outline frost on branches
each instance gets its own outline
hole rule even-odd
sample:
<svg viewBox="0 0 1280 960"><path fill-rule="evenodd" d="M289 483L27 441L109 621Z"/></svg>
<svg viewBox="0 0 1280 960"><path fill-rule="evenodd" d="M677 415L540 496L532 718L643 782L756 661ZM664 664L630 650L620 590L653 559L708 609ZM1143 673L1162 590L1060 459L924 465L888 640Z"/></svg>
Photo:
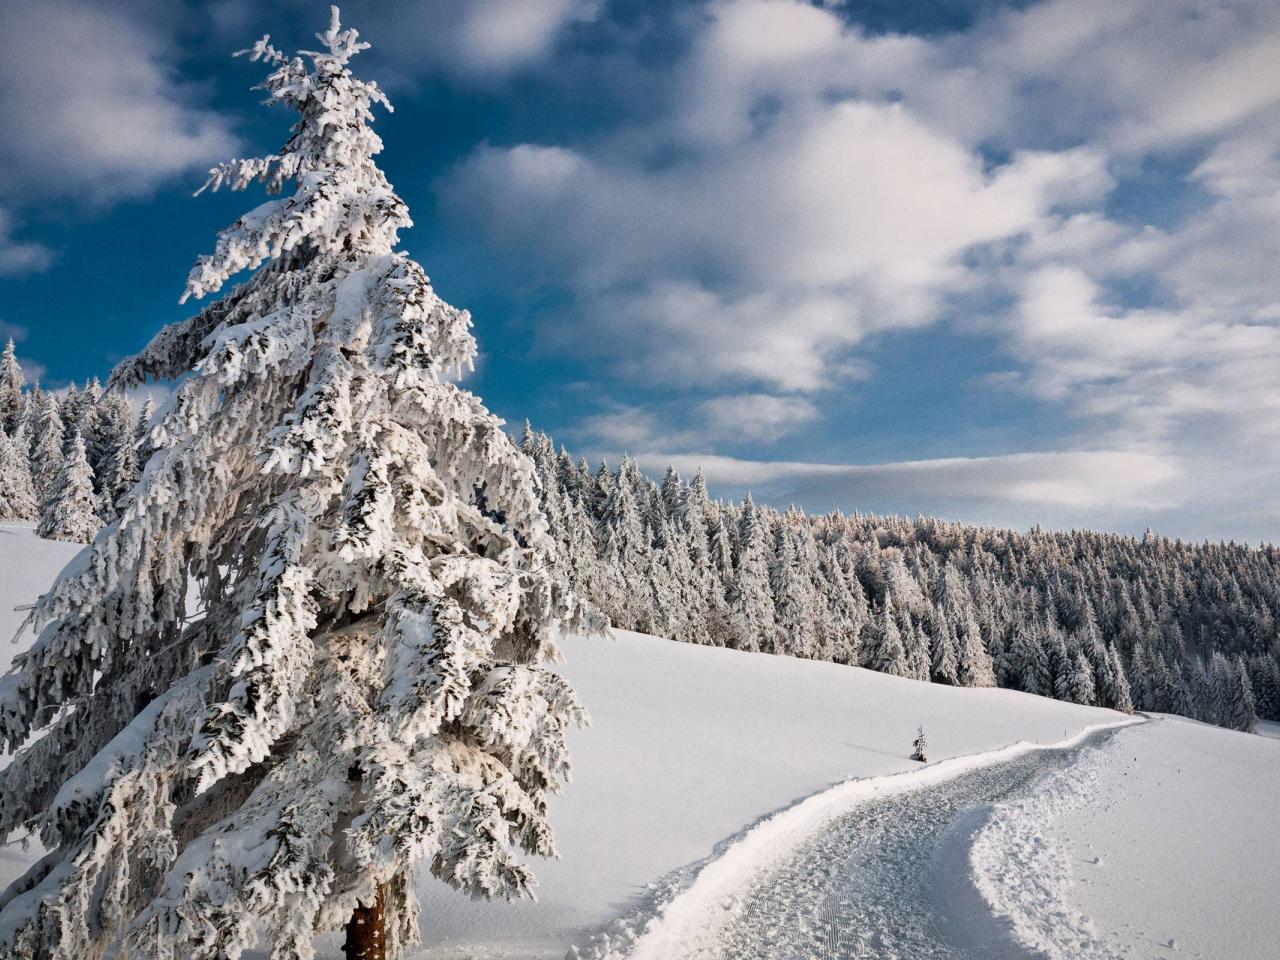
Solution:
<svg viewBox="0 0 1280 960"><path fill-rule="evenodd" d="M0 897L0 957L223 958L259 944L271 958L310 958L315 932L342 926L358 905L384 900L389 952L398 953L418 933L410 873L418 862L458 890L480 897L529 895L535 881L519 854L554 855L545 799L569 773L564 733L586 718L573 693L552 670L554 617L578 622L577 606L551 579L553 545L538 500L533 469L479 400L449 380L475 356L469 315L437 298L420 266L394 250L409 213L372 160L382 145L368 125L383 92L351 75L347 62L365 46L335 13L318 51L287 58L263 39L247 53L270 66L268 97L299 112L292 135L279 155L219 165L208 186L241 189L256 181L290 195L258 206L224 231L187 280L186 297L215 293L240 269L262 269L192 318L163 329L142 352L116 369L109 390L191 372L149 436L155 449L113 523L66 570L33 612L40 637L0 685L0 733L16 757L0 776L0 831L37 833L50 853Z"/></svg>

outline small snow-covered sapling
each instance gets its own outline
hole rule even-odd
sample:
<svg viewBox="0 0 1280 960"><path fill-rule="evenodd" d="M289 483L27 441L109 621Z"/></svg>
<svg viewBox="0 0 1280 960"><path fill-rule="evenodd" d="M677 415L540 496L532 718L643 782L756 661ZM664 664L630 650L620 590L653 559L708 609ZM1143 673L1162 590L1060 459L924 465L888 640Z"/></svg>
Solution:
<svg viewBox="0 0 1280 960"><path fill-rule="evenodd" d="M922 726L918 726L917 736L913 742L914 751L910 759L920 762L927 762L927 739Z"/></svg>

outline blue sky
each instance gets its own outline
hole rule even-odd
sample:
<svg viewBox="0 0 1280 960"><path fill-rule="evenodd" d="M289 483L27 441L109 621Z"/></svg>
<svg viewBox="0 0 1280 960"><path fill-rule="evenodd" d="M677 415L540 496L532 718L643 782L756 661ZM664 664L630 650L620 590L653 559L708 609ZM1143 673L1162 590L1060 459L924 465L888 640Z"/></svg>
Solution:
<svg viewBox="0 0 1280 960"><path fill-rule="evenodd" d="M470 385L511 422L527 418L592 459L629 450L646 468L706 466L715 493L823 508L930 514L996 524L1094 527L1252 541L1280 538L1280 151L1280 7L1264 0L1041 0L1037 2L610 2L606 0L372 0L344 5L344 18L375 45L357 66L388 89L397 111L380 119L385 168L416 219L405 243L449 301L472 310L483 356ZM99 374L185 311L176 304L188 266L255 197L191 194L212 161L275 149L289 118L257 106L255 65L227 56L268 31L279 46L305 46L328 19L323 3L235 0L12 0L0 7L0 34L11 40L0 67L0 332L14 335L27 368L50 386Z"/></svg>

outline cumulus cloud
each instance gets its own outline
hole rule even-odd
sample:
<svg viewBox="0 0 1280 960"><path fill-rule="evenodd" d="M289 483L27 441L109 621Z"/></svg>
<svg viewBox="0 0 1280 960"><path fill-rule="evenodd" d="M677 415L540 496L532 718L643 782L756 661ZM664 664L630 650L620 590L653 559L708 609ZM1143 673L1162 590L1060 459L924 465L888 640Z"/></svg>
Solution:
<svg viewBox="0 0 1280 960"><path fill-rule="evenodd" d="M11 196L66 195L102 201L148 192L159 180L230 154L236 143L223 117L193 105L199 101L172 76L163 33L136 11L112 5L66 0L12 0L0 5L0 34L7 39L5 55L0 60L0 105L4 134L0 139L0 190Z"/></svg>
<svg viewBox="0 0 1280 960"><path fill-rule="evenodd" d="M548 53L561 31L571 23L594 19L601 5L599 0L470 0L459 2L433 5L449 11L455 42L469 66L482 70L507 70L539 59Z"/></svg>
<svg viewBox="0 0 1280 960"><path fill-rule="evenodd" d="M1280 40L1280 7L1260 0L1207 8L1197 0L1053 0L997 10L968 29L937 37L868 33L841 19L841 8L786 0L713 2L670 77L653 88L667 108L583 141L480 148L439 184L442 199L543 279L572 292L577 305L543 330L545 346L593 354L622 375L674 389L724 394L702 402L702 422L680 420L684 447L662 442L664 413L628 438L630 450L702 449L707 463L737 434L707 424L732 419L735 397L756 394L809 405L758 418L761 443L822 419L821 399L868 376L872 349L892 350L894 332L938 325L995 338L1001 375L983 380L988 389L1027 393L1055 412L1054 454L1022 460L931 461L932 468L809 470L853 497L890 474L903 498L929 484L957 495L1100 510L1105 505L1157 509L1169 491L1170 471L1180 471L1186 497L1224 504L1280 460L1280 273ZM1228 464L1231 480L1206 480Z"/></svg>
<svg viewBox="0 0 1280 960"><path fill-rule="evenodd" d="M1280 107L1280 8L1263 0L1208 6L1196 0L1049 0L1027 6L1011 5L977 22L972 29L927 42L914 38L852 36L845 41L848 55L836 69L868 91L897 91L933 125L975 143L987 141L1005 145L1076 143L1084 137L1118 154L1137 155L1149 150L1174 148L1230 130Z"/></svg>
<svg viewBox="0 0 1280 960"><path fill-rule="evenodd" d="M1026 232L1056 207L1103 189L1108 179L1097 158L1086 150L1021 154L992 172L957 142L933 132L899 104L849 101L806 105L742 140L701 149L689 159L654 170L642 155L526 145L481 149L445 180L441 189L449 207L481 221L490 235L513 248L536 251L544 266L571 280L592 320L586 334L628 372L695 380L709 375L759 382L790 390L818 390L844 369L849 350L874 332L934 322L947 295L977 281L962 259L969 250ZM559 332L581 343L582 328Z"/></svg>
<svg viewBox="0 0 1280 960"><path fill-rule="evenodd" d="M774 441L819 418L821 412L811 401L801 397L754 393L719 396L703 402L698 406L698 411L705 420L707 432L717 439L723 440L728 438L768 442Z"/></svg>

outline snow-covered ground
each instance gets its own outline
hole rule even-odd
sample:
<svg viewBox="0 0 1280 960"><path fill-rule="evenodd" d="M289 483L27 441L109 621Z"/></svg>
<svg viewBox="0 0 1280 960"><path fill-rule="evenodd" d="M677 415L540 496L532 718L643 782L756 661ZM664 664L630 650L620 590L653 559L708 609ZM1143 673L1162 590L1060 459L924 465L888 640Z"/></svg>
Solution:
<svg viewBox="0 0 1280 960"><path fill-rule="evenodd" d="M1052 960L1186 956L1206 960L1272 960L1280 955L1280 913L1275 904L1280 885L1280 806L1280 741L1216 728L1178 717L1156 716L1150 723L1124 731L1111 746L1052 776L1033 796L996 810L977 842L974 858L985 893L1010 912L1026 938ZM1070 927L1092 936L1086 947L1046 933ZM1034 869L1009 871L1009 862L1029 863Z"/></svg>
<svg viewBox="0 0 1280 960"><path fill-rule="evenodd" d="M761 818L842 781L912 771L898 782L943 779L908 759L917 724L925 726L932 761L993 751L1021 741L1048 744L1074 737L1091 726L1123 719L1117 714L1004 691L956 689L907 681L838 665L695 647L624 632L612 640L567 637L564 670L593 714L594 726L572 736L576 778L551 809L562 855L559 861L538 863L539 903L475 903L428 879L423 882L424 960L451 958L562 958L571 944L586 948L612 926L614 942L643 925L613 921L644 916L652 904L687 886L702 862L739 850ZM1121 732L1089 762L1082 782L1101 799L1071 800L1070 767L1050 781L1064 801L1022 810L998 807L978 843L1025 840L1028 833L997 837L992 824L1016 821L1032 831L1032 841L1059 844L1077 882L1064 875L1051 891L1112 937L1112 946L1135 957L1164 956L1154 945L1172 938L1193 957L1262 957L1257 945L1280 942L1270 896L1280 885L1273 803L1280 794L1280 743L1170 719ZM31 602L79 548L37 540L28 529L0 525L0 635L10 636L23 616L11 608ZM33 854L6 847L0 855L0 882L11 878ZM813 806L859 791L844 784ZM336 939L324 956L339 956ZM959 773L974 763L949 764Z"/></svg>
<svg viewBox="0 0 1280 960"><path fill-rule="evenodd" d="M31 604L50 584L61 568L84 548L79 544L44 540L36 537L30 524L0 523L0 673L7 670L15 652L30 643L32 639L29 633L19 640L20 646L11 642L26 616L26 611L14 608Z"/></svg>
<svg viewBox="0 0 1280 960"><path fill-rule="evenodd" d="M538 864L539 902L510 904L469 901L433 883L425 886L424 918L430 957L464 957L500 947L513 956L562 957L569 943L586 944L591 933L642 905L656 892L647 885L712 854L716 845L769 813L849 777L872 777L919 768L908 759L917 725L923 725L936 760L991 750L1021 741L1056 742L1096 723L1122 719L1119 714L998 690L964 690L909 681L839 665L680 644L622 632L613 641L568 637L564 670L593 714L593 726L572 738L575 779L551 810L562 854L560 861Z"/></svg>

